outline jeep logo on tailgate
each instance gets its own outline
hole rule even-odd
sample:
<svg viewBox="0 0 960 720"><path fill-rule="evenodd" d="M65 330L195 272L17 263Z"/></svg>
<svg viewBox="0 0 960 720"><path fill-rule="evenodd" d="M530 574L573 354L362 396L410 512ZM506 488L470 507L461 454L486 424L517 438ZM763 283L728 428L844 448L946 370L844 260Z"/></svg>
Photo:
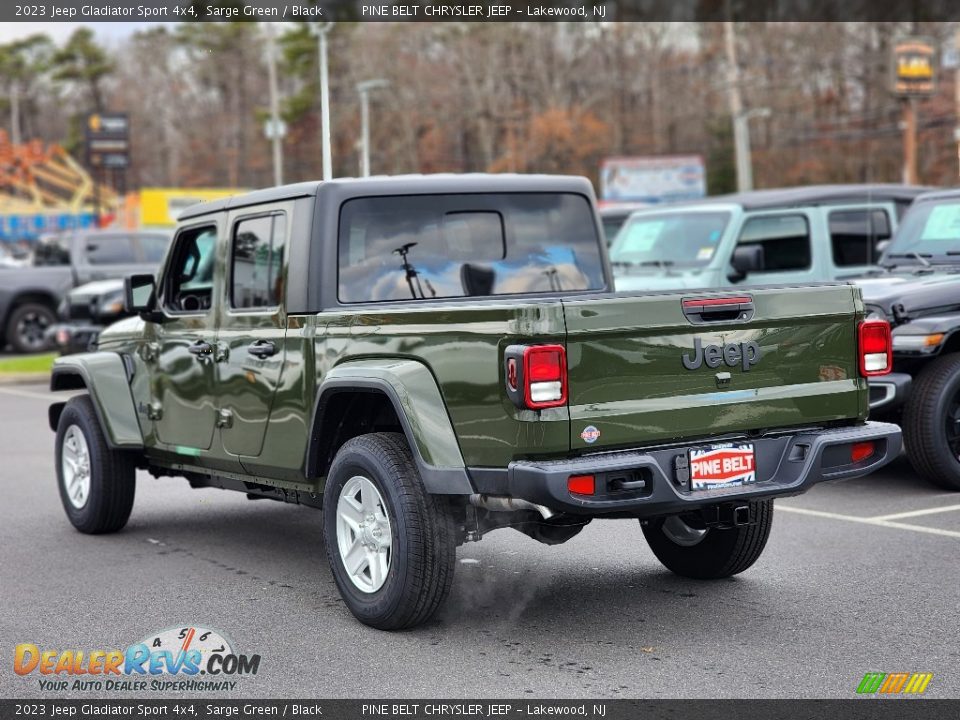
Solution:
<svg viewBox="0 0 960 720"><path fill-rule="evenodd" d="M701 367L704 363L710 368L718 368L722 362L731 367L741 365L743 372L747 372L761 359L761 351L759 345L755 342L751 341L740 343L727 343L722 346L710 344L703 348L700 338L695 338L692 353L682 355L682 361L685 368L689 370L695 370Z"/></svg>

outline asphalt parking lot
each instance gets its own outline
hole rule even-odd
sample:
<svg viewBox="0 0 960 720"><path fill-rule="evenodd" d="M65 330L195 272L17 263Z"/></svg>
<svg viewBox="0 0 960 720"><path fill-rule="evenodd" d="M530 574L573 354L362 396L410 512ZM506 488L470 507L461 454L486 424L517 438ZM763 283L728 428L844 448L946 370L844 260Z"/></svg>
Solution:
<svg viewBox="0 0 960 720"><path fill-rule="evenodd" d="M765 554L753 568L732 580L711 583L682 580L663 570L646 546L636 521L596 522L567 544L549 548L507 529L458 549L458 573L450 600L430 625L408 632L388 635L357 624L339 599L323 553L318 512L212 489L190 490L185 481L140 475L131 523L118 535L94 537L77 534L64 517L57 492L46 412L49 395L43 386L0 386L0 481L4 509L0 532L0 629L5 657L0 658L0 697L41 696L36 676L19 677L12 670L13 645L27 641L49 649L120 649L164 628L196 624L221 630L241 652L261 654L260 673L240 680L231 697L554 697L651 698L674 697L851 697L865 672L932 672L928 697L960 697L960 561L960 495L939 491L915 476L904 459L866 479L822 485L807 495L778 502L773 533Z"/></svg>

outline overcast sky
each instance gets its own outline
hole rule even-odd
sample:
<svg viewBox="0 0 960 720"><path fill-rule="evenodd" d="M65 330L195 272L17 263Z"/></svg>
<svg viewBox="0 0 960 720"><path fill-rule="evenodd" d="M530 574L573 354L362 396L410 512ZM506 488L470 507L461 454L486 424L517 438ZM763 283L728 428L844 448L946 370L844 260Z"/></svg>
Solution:
<svg viewBox="0 0 960 720"><path fill-rule="evenodd" d="M100 40L108 44L121 40L138 30L155 25L172 25L176 23L144 22L99 22L85 23L63 22L17 22L13 23L0 23L0 43L4 43L38 33L45 33L51 36L56 42L61 42L68 38L76 28L84 25L93 28Z"/></svg>

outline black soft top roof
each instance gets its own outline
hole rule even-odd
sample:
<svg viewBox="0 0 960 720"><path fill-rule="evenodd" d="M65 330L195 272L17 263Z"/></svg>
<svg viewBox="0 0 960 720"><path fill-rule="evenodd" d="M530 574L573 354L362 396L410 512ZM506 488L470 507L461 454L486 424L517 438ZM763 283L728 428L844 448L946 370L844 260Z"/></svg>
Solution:
<svg viewBox="0 0 960 720"><path fill-rule="evenodd" d="M920 195L933 189L929 187L895 184L836 184L760 190L709 197L696 201L697 203L722 202L740 204L745 210L770 209L784 207L796 207L806 205L831 205L853 202L897 200L911 202Z"/></svg>
<svg viewBox="0 0 960 720"><path fill-rule="evenodd" d="M344 178L327 181L311 181L264 189L191 206L181 213L178 220L193 218L225 210L328 193L334 194L341 199L352 197L427 194L554 192L578 193L593 197L592 186L587 178L576 176L547 175L494 174L447 174L380 176L365 178Z"/></svg>
<svg viewBox="0 0 960 720"><path fill-rule="evenodd" d="M941 200L960 199L960 188L951 188L924 193L916 198L916 202L938 201Z"/></svg>

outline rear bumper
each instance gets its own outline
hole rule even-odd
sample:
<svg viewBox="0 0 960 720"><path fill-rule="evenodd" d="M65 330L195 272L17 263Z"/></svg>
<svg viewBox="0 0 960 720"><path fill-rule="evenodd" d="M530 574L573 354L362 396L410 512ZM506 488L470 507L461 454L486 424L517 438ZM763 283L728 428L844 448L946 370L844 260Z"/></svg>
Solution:
<svg viewBox="0 0 960 720"><path fill-rule="evenodd" d="M858 426L754 439L758 482L745 486L693 491L677 480L676 458L685 458L690 445L646 451L637 450L590 455L568 460L512 462L507 471L506 494L548 507L556 512L600 516L619 512L646 518L684 513L707 507L803 493L818 482L863 476L887 464L899 454L901 447L901 431L895 424L869 422ZM567 488L570 475L595 475L598 495L593 496L572 495ZM850 462L850 446L872 440L876 449L871 457L856 463Z"/></svg>
<svg viewBox="0 0 960 720"><path fill-rule="evenodd" d="M869 379L869 406L871 411L887 411L894 410L902 406L909 394L913 378L907 373L892 373Z"/></svg>

